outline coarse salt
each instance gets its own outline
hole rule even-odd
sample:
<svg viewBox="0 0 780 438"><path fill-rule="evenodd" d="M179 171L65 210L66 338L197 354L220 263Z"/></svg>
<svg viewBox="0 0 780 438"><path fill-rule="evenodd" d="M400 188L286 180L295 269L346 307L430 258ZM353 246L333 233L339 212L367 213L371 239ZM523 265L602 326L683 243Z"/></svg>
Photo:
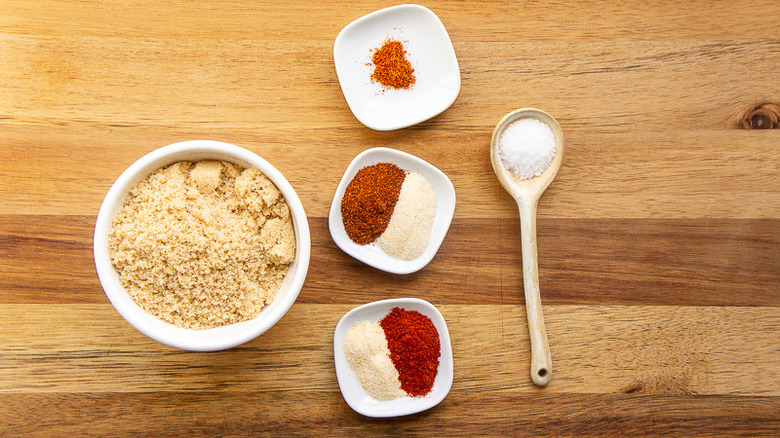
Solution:
<svg viewBox="0 0 780 438"><path fill-rule="evenodd" d="M552 162L556 149L555 135L547 124L536 119L530 118L522 118L510 124L503 132L499 140L499 153L504 166L508 169L518 178L523 180L538 176L546 170Z"/></svg>

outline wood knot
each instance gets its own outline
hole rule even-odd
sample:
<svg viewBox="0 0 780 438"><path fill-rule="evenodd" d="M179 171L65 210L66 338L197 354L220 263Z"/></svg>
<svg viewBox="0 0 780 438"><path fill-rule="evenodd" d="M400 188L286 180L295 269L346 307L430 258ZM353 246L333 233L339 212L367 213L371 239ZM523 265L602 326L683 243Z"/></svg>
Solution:
<svg viewBox="0 0 780 438"><path fill-rule="evenodd" d="M621 389L620 391L626 394L630 394L640 392L642 392L643 388L642 384L637 382L630 385Z"/></svg>
<svg viewBox="0 0 780 438"><path fill-rule="evenodd" d="M748 110L742 118L740 124L743 129L778 129L780 126L780 104L770 103L762 103Z"/></svg>

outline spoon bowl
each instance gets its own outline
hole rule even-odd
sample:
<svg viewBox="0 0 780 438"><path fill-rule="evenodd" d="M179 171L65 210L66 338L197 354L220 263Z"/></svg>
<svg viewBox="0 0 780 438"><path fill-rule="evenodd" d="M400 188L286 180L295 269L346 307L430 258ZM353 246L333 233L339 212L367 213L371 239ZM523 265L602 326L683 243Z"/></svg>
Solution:
<svg viewBox="0 0 780 438"><path fill-rule="evenodd" d="M500 183L516 202L520 211L524 291L531 346L531 379L537 386L545 386L550 382L552 375L551 359L541 304L538 275L536 228L536 212L538 201L557 174L562 162L564 150L564 141L562 129L556 120L546 112L532 108L523 108L511 112L502 118L493 131L490 155L493 168ZM536 119L546 124L552 131L555 137L556 150L551 163L540 175L527 179L521 179L516 176L504 165L499 152L499 141L505 129L514 122L525 118Z"/></svg>
<svg viewBox="0 0 780 438"><path fill-rule="evenodd" d="M562 163L564 148L563 132L557 121L549 114L541 110L530 108L523 108L511 112L504 116L494 129L491 141L491 160L494 171L500 182L505 189L514 199L533 200L538 200L555 177ZM530 118L538 120L546 124L552 131L555 137L556 149L552 162L540 175L529 179L522 180L516 176L504 166L499 153L499 140L505 129L514 122L526 118Z"/></svg>

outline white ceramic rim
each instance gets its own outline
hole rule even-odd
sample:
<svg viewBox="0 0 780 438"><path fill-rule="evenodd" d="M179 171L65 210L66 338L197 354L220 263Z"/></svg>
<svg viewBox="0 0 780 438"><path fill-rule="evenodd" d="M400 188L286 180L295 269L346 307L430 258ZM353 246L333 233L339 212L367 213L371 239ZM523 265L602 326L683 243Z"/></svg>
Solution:
<svg viewBox="0 0 780 438"><path fill-rule="evenodd" d="M451 224L456 204L456 194L452 182L440 169L414 155L391 148L378 147L366 150L356 156L347 167L334 194L329 213L329 231L333 240L340 249L354 258L372 267L394 274L409 274L419 271L429 264L436 255L444 240ZM393 257L385 253L373 243L368 245L358 245L349 238L345 231L341 214L341 201L347 186L361 167L380 162L390 162L407 171L417 172L427 179L434 189L437 197L436 213L428 244L420 256L412 260L404 260ZM379 156L379 159L372 159L371 156Z"/></svg>
<svg viewBox="0 0 780 438"><path fill-rule="evenodd" d="M234 347L250 341L268 330L282 318L296 300L307 274L310 256L310 232L305 212L299 198L286 178L271 164L251 151L228 143L208 140L194 140L175 143L155 150L143 156L127 168L112 185L105 197L98 213L93 240L93 254L98 277L108 299L124 319L132 326L150 338L168 346L191 351L215 351ZM153 171L174 162L185 160L193 160L216 159L229 161L247 167L256 167L273 182L283 195L290 209L296 240L296 254L274 302L262 310L258 318L207 330L193 330L180 328L160 320L142 310L129 296L119 283L118 274L111 263L108 248L108 233L114 216L121 206L129 190Z"/></svg>
<svg viewBox="0 0 780 438"><path fill-rule="evenodd" d="M454 366L451 341L446 321L440 311L433 304L418 298L395 298L367 303L350 310L341 318L334 331L334 360L339 388L346 403L356 412L367 417L382 418L395 417L414 414L435 407L447 396L451 389L454 375ZM431 393L423 397L403 397L388 401L378 401L370 397L362 387L346 360L343 349L344 336L350 327L360 320L372 320L377 322L395 307L417 311L430 318L439 334L441 348L439 362L439 369Z"/></svg>
<svg viewBox="0 0 780 438"><path fill-rule="evenodd" d="M459 94L461 86L460 68L449 33L441 20L433 11L426 7L418 4L400 4L371 12L352 21L341 30L334 41L333 56L338 80L348 106L355 117L367 127L377 131L389 131L401 129L418 124L435 117L447 110L455 101ZM449 98L444 99L423 117L401 121L385 118L379 122L370 120L360 109L359 105L345 92L345 87L349 86L339 72L339 65L338 61L341 57L339 52L341 40L355 28L361 26L367 21L376 19L382 16L399 12L405 10L411 10L422 14L431 19L452 57L457 73L457 85Z"/></svg>

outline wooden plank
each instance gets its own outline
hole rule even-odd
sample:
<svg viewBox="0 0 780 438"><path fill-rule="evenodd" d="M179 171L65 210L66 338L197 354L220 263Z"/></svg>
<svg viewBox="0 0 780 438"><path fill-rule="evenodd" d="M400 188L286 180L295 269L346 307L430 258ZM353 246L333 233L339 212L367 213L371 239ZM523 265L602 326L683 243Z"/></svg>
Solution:
<svg viewBox="0 0 780 438"><path fill-rule="evenodd" d="M0 416L6 419L5 433L11 436L47 437L53 434L71 436L91 436L110 429L113 435L174 436L217 436L234 437L251 435L274 436L423 436L435 431L436 436L462 436L615 437L689 436L718 438L735 436L774 437L780 432L780 403L776 397L692 396L675 397L660 395L617 394L597 396L585 394L477 394L451 393L439 406L423 413L396 419L370 419L353 413L336 391L316 392L299 391L277 392L254 391L240 394L219 391L211 392L145 393L14 394L0 393ZM333 418L342 418L342 422L333 422Z"/></svg>
<svg viewBox="0 0 780 438"><path fill-rule="evenodd" d="M714 40L743 39L746 35L769 38L776 37L775 4L762 5L746 0L712 3L702 0L692 1L670 7L665 3L611 2L593 2L586 5L572 0L553 3L476 2L444 1L434 0L425 4L439 16L452 34L458 38L491 41L514 40L545 41L554 35L558 41L683 40ZM327 3L286 3L284 8L276 8L273 1L254 2L248 5L218 7L208 1L170 1L163 4L148 0L129 2L108 1L73 4L67 1L47 1L45 9L35 8L27 2L6 1L1 4L6 13L1 17L0 24L10 32L49 35L83 35L107 37L129 33L151 37L175 36L181 38L215 39L220 38L271 38L279 40L328 40L334 38L340 29L354 19L385 6L374 2L349 0L340 2L338 9Z"/></svg>
<svg viewBox="0 0 780 438"><path fill-rule="evenodd" d="M5 51L0 54L0 76L8 85L0 89L0 97L13 104L14 111L3 115L15 124L85 124L96 123L116 127L144 125L173 128L250 130L260 126L273 132L281 128L294 129L304 120L307 129L363 128L351 114L340 91L331 55L333 40L286 40L148 38L140 45L136 37L49 36L1 34ZM408 132L438 128L472 131L486 122L493 126L504 113L521 106L540 106L562 120L564 131L586 127L627 134L625 129L663 131L671 129L689 132L710 128L733 127L739 115L752 104L780 100L773 74L779 59L780 38L766 39L675 41L574 42L509 40L497 42L455 40L462 78L462 91L452 108L431 122L416 127ZM399 138L395 132L378 134L379 138Z"/></svg>
<svg viewBox="0 0 780 438"><path fill-rule="evenodd" d="M780 241L780 220L707 220L555 219L539 219L538 236L541 291L544 304L603 304L707 306L724 305L780 307L780 259L776 256ZM309 218L313 241L309 274L298 301L305 303L361 303L383 298L386 294L427 297L431 301L456 304L522 304L519 220L455 220L437 257L424 270L409 276L394 276L368 267L346 255L331 240L325 218ZM0 215L0 303L105 303L106 299L98 282L92 258L93 216Z"/></svg>
<svg viewBox="0 0 780 438"><path fill-rule="evenodd" d="M333 367L332 333L338 321L353 305L298 304L268 333L238 348L216 353L194 353L173 349L152 341L130 327L109 305L0 305L0 352L4 366L0 367L0 392L33 393L224 391L334 391L338 388ZM780 350L776 349L780 331L777 308L745 307L610 306L552 306L544 308L553 361L554 380L542 391L546 394L582 393L603 394L622 393L637 394L780 396ZM454 394L540 394L529 377L529 347L524 307L513 305L461 305L439 304L452 338L455 367Z"/></svg>
<svg viewBox="0 0 780 438"><path fill-rule="evenodd" d="M154 149L181 140L206 137L235 143L260 154L283 172L298 193L310 217L327 217L334 191L349 162L360 152L374 146L394 147L419 156L443 170L454 183L458 200L456 218L517 218L516 206L495 179L487 153L492 126L503 113L519 103L493 111L496 120L487 121L474 132L450 132L443 128L417 134L408 132L400 139L354 129L344 136L324 138L321 129L302 134L290 129L270 131L260 125L253 132L224 130L164 130L144 128L114 128L99 124L95 126L46 127L30 133L30 128L14 125L0 132L0 161L23 164L0 168L0 214L28 214L95 215L112 182L134 161ZM567 132L567 154L561 171L541 200L539 217L696 219L701 218L780 218L780 192L773 189L780 185L780 155L776 151L778 131L748 131L722 130L665 133L645 130L622 134L581 131ZM316 151L301 147L302 143L319 145ZM91 137L106 135L98 144Z"/></svg>
<svg viewBox="0 0 780 438"><path fill-rule="evenodd" d="M629 127L638 139L643 133L636 130L690 132L734 127L738 118L751 104L780 99L772 74L778 64L780 39L758 39L682 41L568 42L553 41L535 42L511 40L496 42L455 40L462 77L462 90L452 108L430 122L399 132L372 133L352 116L341 93L331 55L332 40L304 41L228 39L147 38L140 46L136 37L97 38L80 35L55 36L0 34L5 51L0 54L0 77L8 83L0 91L0 97L13 104L13 111L3 115L6 122L23 125L49 123L60 127L102 125L115 128L144 126L204 130L257 130L274 134L282 128L306 136L309 129L349 128L379 139L406 137L405 133L436 128L473 132L475 128L492 127L504 113L519 106L530 105L544 107L563 122L564 131L590 128L626 134ZM297 129L304 119L306 130ZM629 93L632 99L617 99Z"/></svg>

